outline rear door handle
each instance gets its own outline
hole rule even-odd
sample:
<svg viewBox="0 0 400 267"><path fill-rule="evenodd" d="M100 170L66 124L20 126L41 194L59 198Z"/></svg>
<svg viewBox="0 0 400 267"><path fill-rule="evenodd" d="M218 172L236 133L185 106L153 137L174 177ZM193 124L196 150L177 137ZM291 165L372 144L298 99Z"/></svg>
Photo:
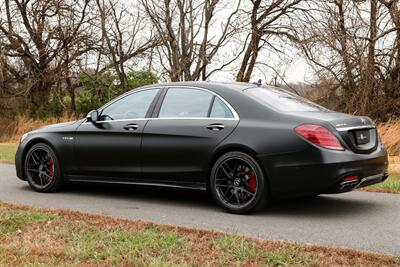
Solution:
<svg viewBox="0 0 400 267"><path fill-rule="evenodd" d="M123 127L124 129L128 131L132 131L137 130L139 126L137 124L133 123L134 124L128 124Z"/></svg>
<svg viewBox="0 0 400 267"><path fill-rule="evenodd" d="M218 123L215 123L207 125L207 127L209 130L218 131L223 130L225 126L223 125L225 124Z"/></svg>

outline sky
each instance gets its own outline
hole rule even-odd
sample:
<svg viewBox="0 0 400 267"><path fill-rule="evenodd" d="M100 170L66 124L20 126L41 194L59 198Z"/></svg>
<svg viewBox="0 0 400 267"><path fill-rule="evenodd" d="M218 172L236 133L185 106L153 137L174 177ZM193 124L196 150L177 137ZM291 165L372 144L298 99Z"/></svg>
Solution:
<svg viewBox="0 0 400 267"><path fill-rule="evenodd" d="M291 66L287 72L287 77L286 81L292 83L305 82L309 82L313 77L310 67L307 62L304 58L298 57L291 65Z"/></svg>

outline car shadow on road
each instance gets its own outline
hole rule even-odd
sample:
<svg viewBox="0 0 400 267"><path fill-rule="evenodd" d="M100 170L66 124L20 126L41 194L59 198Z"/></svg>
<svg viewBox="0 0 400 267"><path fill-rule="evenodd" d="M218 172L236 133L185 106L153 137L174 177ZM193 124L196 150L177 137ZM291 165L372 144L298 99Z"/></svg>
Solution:
<svg viewBox="0 0 400 267"><path fill-rule="evenodd" d="M381 203L372 201L367 199L355 198L352 192L339 195L323 195L307 198L297 198L284 200L275 202L262 211L259 212L259 215L272 216L272 215L276 216L310 217L326 218L330 217L347 216L355 216L373 212L380 209L382 207Z"/></svg>
<svg viewBox="0 0 400 267"><path fill-rule="evenodd" d="M80 185L72 184L74 185L68 185L64 191L69 194L80 194L95 196L99 196L114 199L119 199L137 201L145 201L151 203L158 203L169 204L177 206L189 206L202 208L211 208L216 207L211 196L207 193L203 191L190 190L166 188L126 185L122 186L118 185L103 185L99 184L93 185L84 184Z"/></svg>
<svg viewBox="0 0 400 267"><path fill-rule="evenodd" d="M222 212L212 198L210 194L200 191L146 187L138 186L97 185L91 185L85 184L79 185L75 184L73 185L68 185L63 191L57 194L62 194L93 197L94 198L98 197L116 200L139 201L153 204L172 205L177 207L207 210L211 212ZM368 199L356 198L349 193L337 195L325 195L309 198L297 198L278 201L275 201L262 210L252 214L251 216L262 217L314 217L319 218L326 217L349 216L360 215L380 209L382 204ZM32 191L28 186L23 186L22 189Z"/></svg>

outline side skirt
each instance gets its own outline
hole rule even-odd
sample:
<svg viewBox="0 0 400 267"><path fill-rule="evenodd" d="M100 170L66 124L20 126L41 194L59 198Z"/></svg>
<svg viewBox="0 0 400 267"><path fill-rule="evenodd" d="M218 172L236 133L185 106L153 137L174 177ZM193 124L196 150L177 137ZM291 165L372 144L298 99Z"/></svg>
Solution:
<svg viewBox="0 0 400 267"><path fill-rule="evenodd" d="M135 180L130 181L126 180L118 180L114 178L104 178L98 179L100 178L87 177L68 175L70 176L65 176L66 182L71 183L86 183L105 184L128 185L148 186L159 187L171 188L184 189L204 191L208 190L207 189L205 183L176 183L157 181L150 181L152 182L147 181Z"/></svg>

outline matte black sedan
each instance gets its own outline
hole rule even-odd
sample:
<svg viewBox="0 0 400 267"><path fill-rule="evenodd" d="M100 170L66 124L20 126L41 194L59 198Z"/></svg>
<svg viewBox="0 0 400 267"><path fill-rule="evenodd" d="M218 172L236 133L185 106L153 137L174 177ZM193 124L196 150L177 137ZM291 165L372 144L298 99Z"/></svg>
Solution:
<svg viewBox="0 0 400 267"><path fill-rule="evenodd" d="M244 213L260 208L271 199L295 196L346 192L361 187L384 181L387 177L388 160L386 151L371 120L367 117L354 116L331 111L287 91L278 88L254 84L194 82L151 85L133 90L119 97L97 110L91 112L82 120L48 126L28 133L22 137L16 156L16 168L18 177L27 181L34 190L41 192L52 192L61 188L64 183L83 182L144 185L209 190L218 204L229 212Z"/></svg>

